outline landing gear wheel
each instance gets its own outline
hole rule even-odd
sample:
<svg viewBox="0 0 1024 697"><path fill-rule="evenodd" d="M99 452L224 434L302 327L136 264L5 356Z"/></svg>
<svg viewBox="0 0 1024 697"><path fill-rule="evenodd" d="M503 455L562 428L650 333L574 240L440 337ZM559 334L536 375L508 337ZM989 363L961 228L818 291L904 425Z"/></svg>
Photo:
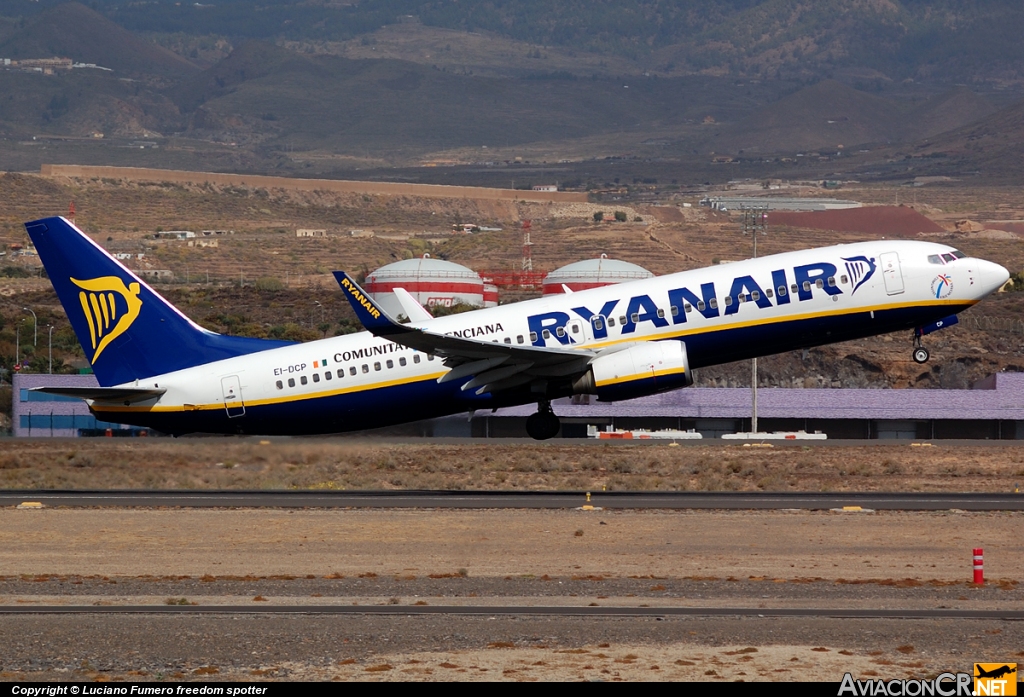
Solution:
<svg viewBox="0 0 1024 697"><path fill-rule="evenodd" d="M927 362L930 356L929 352L926 348L922 347L916 347L913 351L912 356L914 361L919 364L923 364Z"/></svg>
<svg viewBox="0 0 1024 697"><path fill-rule="evenodd" d="M560 429L560 422L558 418L551 410L550 403L546 402L541 402L538 406L538 412L527 418L526 429L529 436L537 440L546 440L556 436Z"/></svg>

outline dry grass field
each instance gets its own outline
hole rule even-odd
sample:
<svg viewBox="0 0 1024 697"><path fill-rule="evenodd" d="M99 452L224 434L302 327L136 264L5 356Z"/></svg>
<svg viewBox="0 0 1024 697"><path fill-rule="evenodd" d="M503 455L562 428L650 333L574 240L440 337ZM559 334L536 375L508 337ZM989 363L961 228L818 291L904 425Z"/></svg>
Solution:
<svg viewBox="0 0 1024 697"><path fill-rule="evenodd" d="M139 439L9 440L0 454L0 489L363 489L440 489L668 491L943 491L1007 492L1024 482L1024 446L988 447L935 446L917 447L911 445L749 448L738 445L656 445L484 444L452 445L408 443L393 444L353 439L256 440L227 438Z"/></svg>

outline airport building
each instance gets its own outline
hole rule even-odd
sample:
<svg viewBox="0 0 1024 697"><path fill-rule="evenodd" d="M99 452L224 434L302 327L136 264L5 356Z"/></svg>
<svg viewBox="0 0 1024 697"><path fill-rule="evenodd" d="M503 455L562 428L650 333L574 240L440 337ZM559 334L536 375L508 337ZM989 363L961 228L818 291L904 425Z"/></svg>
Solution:
<svg viewBox="0 0 1024 697"><path fill-rule="evenodd" d="M999 373L976 383L971 389L827 389L763 388L758 391L759 431L821 431L831 439L1024 439L1024 373ZM562 437L586 437L587 425L628 429L696 429L705 439L750 429L751 395L749 388L690 388L613 404L586 400L586 396L555 401L552 406L562 421ZM122 436L140 435L140 429L95 420L82 400L30 391L39 386L92 387L98 385L93 375L18 374L14 376L13 426L15 436L48 437L72 437L83 435ZM469 419L463 414L380 430L382 434L459 437L524 437L526 418L537 409L533 404L502 409Z"/></svg>
<svg viewBox="0 0 1024 697"><path fill-rule="evenodd" d="M85 402L81 399L30 391L36 387L96 387L98 383L94 375L14 374L13 379L13 410L12 415L13 435L17 437L73 437L94 435L129 436L148 434L147 430L98 420L90 412Z"/></svg>

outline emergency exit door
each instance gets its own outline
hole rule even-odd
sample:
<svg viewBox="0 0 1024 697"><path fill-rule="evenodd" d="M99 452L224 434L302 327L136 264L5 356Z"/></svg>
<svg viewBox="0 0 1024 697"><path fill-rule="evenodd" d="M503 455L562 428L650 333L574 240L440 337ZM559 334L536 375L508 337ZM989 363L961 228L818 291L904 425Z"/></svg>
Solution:
<svg viewBox="0 0 1024 697"><path fill-rule="evenodd" d="M239 377L237 375L222 377L222 391L226 410L228 418L233 418L243 416L245 412Z"/></svg>

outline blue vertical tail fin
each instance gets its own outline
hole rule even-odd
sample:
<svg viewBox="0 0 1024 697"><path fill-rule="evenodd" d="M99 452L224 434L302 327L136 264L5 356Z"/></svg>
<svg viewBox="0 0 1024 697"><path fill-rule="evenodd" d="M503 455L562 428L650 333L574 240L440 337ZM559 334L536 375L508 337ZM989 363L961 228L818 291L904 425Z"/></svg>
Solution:
<svg viewBox="0 0 1024 697"><path fill-rule="evenodd" d="M25 223L27 230L101 386L118 385L215 361L287 345L292 343L221 335L200 327L162 297L75 226L61 216Z"/></svg>

